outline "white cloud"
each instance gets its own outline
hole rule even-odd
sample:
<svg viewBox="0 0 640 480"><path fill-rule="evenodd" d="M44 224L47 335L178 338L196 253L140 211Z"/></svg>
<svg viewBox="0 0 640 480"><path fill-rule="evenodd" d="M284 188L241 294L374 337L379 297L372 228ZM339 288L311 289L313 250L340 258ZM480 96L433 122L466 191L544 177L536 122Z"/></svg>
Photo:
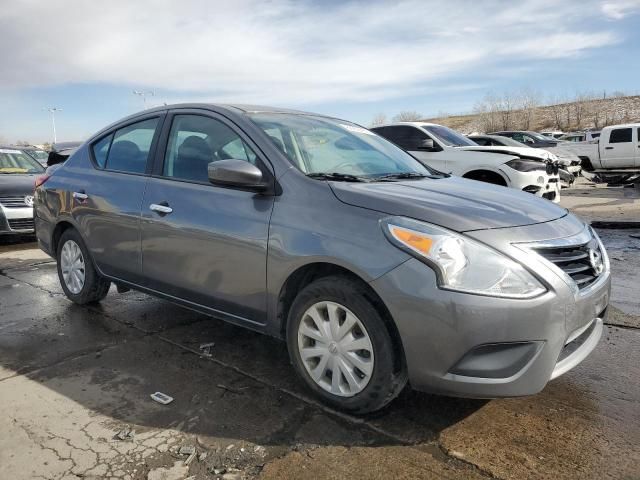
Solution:
<svg viewBox="0 0 640 480"><path fill-rule="evenodd" d="M309 2L240 0L232 2L197 0L158 0L91 2L67 0L52 2L27 0L5 4L0 11L0 58L10 61L10 67L0 69L0 88L19 88L81 83L97 83L163 89L182 95L225 101L297 104L346 100L369 101L430 91L435 81L455 77L464 85L502 63L569 57L619 41L610 31L582 27L586 15L600 15L597 2L574 0L558 3L550 0L513 2L457 0L442 2L403 0L396 2ZM630 12L627 1L602 4L602 10L611 18Z"/></svg>
<svg viewBox="0 0 640 480"><path fill-rule="evenodd" d="M605 16L613 20L619 20L624 18L629 15L636 13L640 10L640 0L616 0L612 1L607 1L602 4L601 9Z"/></svg>

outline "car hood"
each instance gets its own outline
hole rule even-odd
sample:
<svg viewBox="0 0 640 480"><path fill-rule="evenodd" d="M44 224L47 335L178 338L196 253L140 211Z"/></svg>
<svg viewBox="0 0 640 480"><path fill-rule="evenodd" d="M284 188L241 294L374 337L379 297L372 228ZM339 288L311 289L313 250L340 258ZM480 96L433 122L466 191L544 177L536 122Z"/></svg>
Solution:
<svg viewBox="0 0 640 480"><path fill-rule="evenodd" d="M16 196L33 195L34 191L35 174L0 174L0 197L5 196Z"/></svg>
<svg viewBox="0 0 640 480"><path fill-rule="evenodd" d="M544 161L549 159L550 153L542 149L536 149L525 147L499 146L479 146L468 146L456 147L462 150L486 152L489 153L500 153L514 155L518 157Z"/></svg>
<svg viewBox="0 0 640 480"><path fill-rule="evenodd" d="M337 198L344 203L393 215L404 216L432 223L459 232L529 225L551 221L567 215L565 210L548 201L517 190L452 176L447 178L385 182L358 183L344 182L328 182Z"/></svg>

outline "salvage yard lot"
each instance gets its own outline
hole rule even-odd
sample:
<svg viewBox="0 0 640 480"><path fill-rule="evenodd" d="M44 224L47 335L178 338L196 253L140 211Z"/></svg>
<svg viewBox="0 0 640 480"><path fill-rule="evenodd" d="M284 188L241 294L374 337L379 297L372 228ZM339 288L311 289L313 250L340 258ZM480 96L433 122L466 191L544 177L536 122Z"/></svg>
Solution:
<svg viewBox="0 0 640 480"><path fill-rule="evenodd" d="M533 397L485 401L441 397L406 391L385 411L359 418L331 411L314 400L295 377L283 343L136 292L117 294L114 289L99 306L80 307L68 301L60 289L54 263L31 243L0 245L0 432L0 464L3 478L240 478L515 478L640 478L640 301L637 294L640 245L640 230L599 230L610 254L614 276L612 307L604 336L595 352L574 370L550 383L543 392ZM627 220L636 215L639 199L625 196L625 191L582 186L572 191L565 199L571 208L593 220ZM176 399L164 407L148 396L158 390ZM199 350L200 344L214 342L209 357ZM195 455L178 453L185 446L195 446Z"/></svg>

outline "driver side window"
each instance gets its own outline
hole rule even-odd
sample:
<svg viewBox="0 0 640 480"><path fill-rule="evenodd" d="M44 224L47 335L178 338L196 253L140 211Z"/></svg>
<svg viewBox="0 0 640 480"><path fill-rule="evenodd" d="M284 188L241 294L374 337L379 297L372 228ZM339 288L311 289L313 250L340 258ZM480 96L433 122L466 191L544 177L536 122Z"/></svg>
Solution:
<svg viewBox="0 0 640 480"><path fill-rule="evenodd" d="M230 159L244 160L255 165L257 161L256 155L246 143L233 130L223 123L213 118L197 115L176 115L173 119L163 166L163 176L184 180L205 183L209 183L208 176L208 167L209 163L221 160Z"/></svg>

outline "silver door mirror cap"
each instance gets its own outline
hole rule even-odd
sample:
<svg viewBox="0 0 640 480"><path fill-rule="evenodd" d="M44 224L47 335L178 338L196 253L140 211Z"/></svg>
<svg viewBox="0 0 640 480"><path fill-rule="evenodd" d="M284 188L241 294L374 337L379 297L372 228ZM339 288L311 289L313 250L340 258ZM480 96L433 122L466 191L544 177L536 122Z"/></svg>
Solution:
<svg viewBox="0 0 640 480"><path fill-rule="evenodd" d="M225 186L257 190L264 190L268 187L264 182L261 170L254 165L244 160L234 159L214 161L208 164L208 177L210 182L215 185Z"/></svg>

